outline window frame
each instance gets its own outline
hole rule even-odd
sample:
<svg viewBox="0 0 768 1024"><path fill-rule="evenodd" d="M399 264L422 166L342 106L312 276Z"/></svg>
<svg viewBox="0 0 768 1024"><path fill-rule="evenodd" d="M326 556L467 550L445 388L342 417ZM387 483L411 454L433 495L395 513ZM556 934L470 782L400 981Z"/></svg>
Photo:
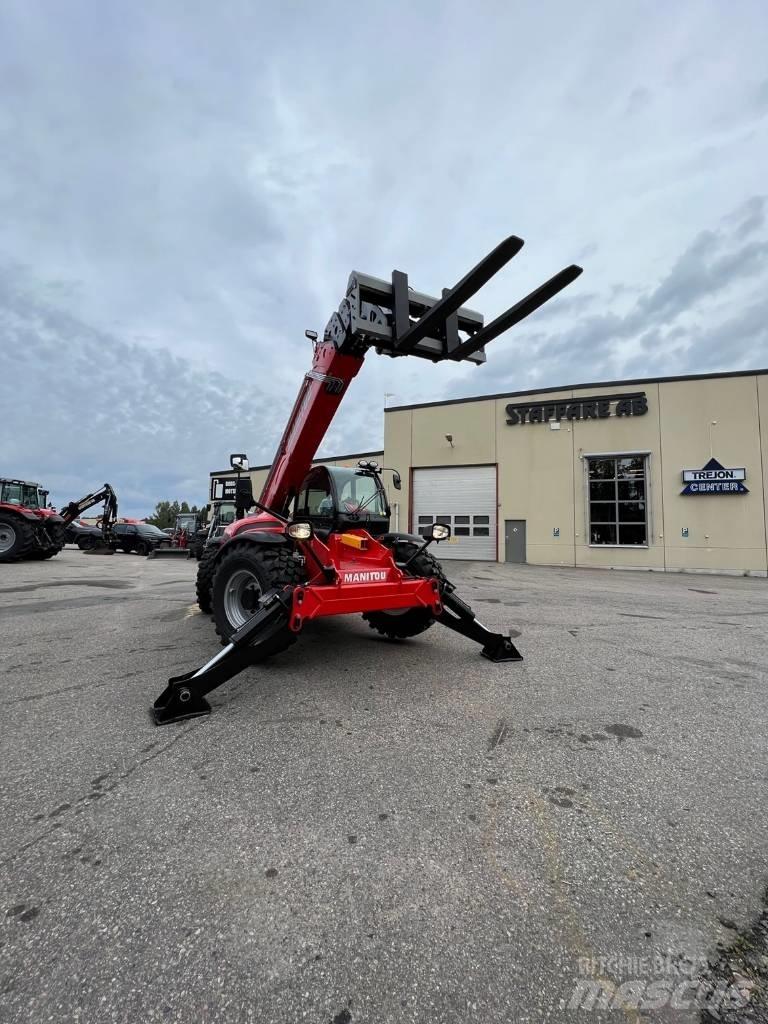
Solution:
<svg viewBox="0 0 768 1024"><path fill-rule="evenodd" d="M652 452L648 450L623 450L604 452L582 452L584 491L584 529L586 546L594 550L611 549L634 550L649 550L652 545L653 533L652 508ZM645 519L646 531L646 539L644 544L596 543L591 542L591 512L589 464L590 460L609 459L617 460L623 458L643 458L644 462L645 497L646 513ZM618 517L615 521L618 535ZM632 525L630 522L623 525Z"/></svg>

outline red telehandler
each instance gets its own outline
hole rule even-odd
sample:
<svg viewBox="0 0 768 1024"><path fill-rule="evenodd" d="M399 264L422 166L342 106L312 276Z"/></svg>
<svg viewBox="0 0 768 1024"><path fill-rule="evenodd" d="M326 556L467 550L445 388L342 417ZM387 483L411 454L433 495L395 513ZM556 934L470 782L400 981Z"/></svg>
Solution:
<svg viewBox="0 0 768 1024"><path fill-rule="evenodd" d="M203 611L211 611L224 648L201 668L172 678L154 704L155 723L162 724L211 713L205 695L247 667L288 648L307 621L324 616L359 613L380 633L392 638L413 637L438 622L482 645L482 655L494 662L523 660L509 637L487 630L459 597L427 547L450 536L450 526L435 523L424 536L389 532L389 507L381 478L382 469L372 462L361 462L357 469L311 465L318 448L352 379L357 375L370 348L393 357L412 355L436 362L443 360L485 362L484 346L544 304L581 274L581 267L570 265L485 326L482 315L462 305L523 248L523 240L511 235L439 299L411 290L406 274L395 270L389 282L354 271L349 278L346 296L327 324L322 341L308 331L314 347L313 366L304 378L259 501L251 501L260 511L230 524L218 542L209 544L198 567L198 598ZM400 486L399 476L392 470L395 489Z"/></svg>

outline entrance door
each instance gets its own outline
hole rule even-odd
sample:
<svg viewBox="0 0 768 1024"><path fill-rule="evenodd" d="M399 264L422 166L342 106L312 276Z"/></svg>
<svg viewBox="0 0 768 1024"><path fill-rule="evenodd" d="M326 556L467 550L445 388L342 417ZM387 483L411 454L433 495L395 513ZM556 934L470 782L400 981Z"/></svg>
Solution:
<svg viewBox="0 0 768 1024"><path fill-rule="evenodd" d="M505 520L505 559L508 562L519 563L526 563L526 521L522 520Z"/></svg>

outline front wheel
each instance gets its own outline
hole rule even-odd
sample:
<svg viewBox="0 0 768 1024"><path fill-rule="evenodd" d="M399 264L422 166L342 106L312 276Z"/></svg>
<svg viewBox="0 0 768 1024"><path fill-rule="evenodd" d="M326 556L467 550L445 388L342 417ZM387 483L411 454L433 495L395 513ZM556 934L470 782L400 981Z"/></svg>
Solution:
<svg viewBox="0 0 768 1024"><path fill-rule="evenodd" d="M369 612L363 614L363 619L368 622L369 626L380 634L390 639L404 639L421 634L433 625L434 617L431 609L420 607ZM425 551L415 557L406 571L414 576L428 578L433 577L442 582L445 578L440 564L429 552ZM408 558L416 548L415 544L406 546L400 543L398 553Z"/></svg>
<svg viewBox="0 0 768 1024"><path fill-rule="evenodd" d="M221 556L215 568L212 589L212 608L216 630L224 644L228 643L232 635L249 620L258 609L261 597L269 590L277 586L295 586L305 581L303 567L292 555L291 549L281 544L233 543ZM286 649L295 639L286 622L285 626L275 635L267 646L258 651L257 661Z"/></svg>

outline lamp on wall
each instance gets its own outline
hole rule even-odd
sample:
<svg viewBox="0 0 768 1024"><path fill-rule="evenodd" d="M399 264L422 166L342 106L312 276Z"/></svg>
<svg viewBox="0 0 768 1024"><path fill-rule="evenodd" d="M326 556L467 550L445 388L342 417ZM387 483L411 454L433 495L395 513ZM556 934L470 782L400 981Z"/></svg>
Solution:
<svg viewBox="0 0 768 1024"><path fill-rule="evenodd" d="M445 433L445 438L448 442L451 448L455 448L453 441L453 435L449 433L447 433L446 435Z"/></svg>

